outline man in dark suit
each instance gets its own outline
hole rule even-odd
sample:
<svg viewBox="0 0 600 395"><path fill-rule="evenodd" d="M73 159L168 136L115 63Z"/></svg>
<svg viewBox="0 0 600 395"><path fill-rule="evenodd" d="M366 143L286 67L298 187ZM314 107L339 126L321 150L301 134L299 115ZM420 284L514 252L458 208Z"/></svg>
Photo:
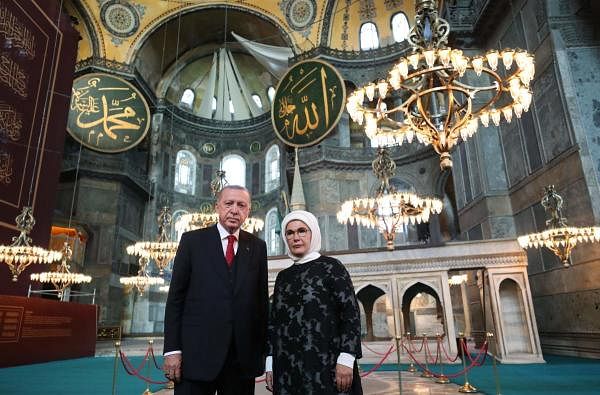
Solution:
<svg viewBox="0 0 600 395"><path fill-rule="evenodd" d="M254 378L264 372L268 302L266 245L264 241L240 229L250 211L250 195L247 189L239 186L225 186L217 196L216 209L220 222L215 226L184 233L181 239L174 263L171 283L165 309L164 369L166 377L175 381L175 395L239 395L254 394Z"/></svg>

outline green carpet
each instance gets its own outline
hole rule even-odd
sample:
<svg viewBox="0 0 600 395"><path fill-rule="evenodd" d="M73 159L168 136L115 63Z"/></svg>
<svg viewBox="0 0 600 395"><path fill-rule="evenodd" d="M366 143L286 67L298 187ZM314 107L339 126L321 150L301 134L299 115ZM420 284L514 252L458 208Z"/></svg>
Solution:
<svg viewBox="0 0 600 395"><path fill-rule="evenodd" d="M497 365L501 395L600 395L600 360L544 355L546 364L535 364L519 365L511 364ZM496 387L491 359L489 357L483 366L471 369L468 373L469 382L477 388L482 394L496 395ZM462 365L444 367L444 374L449 374L462 370ZM384 364L380 371L397 371L397 364ZM460 385L464 383L463 376L450 380ZM366 370L372 368L373 364L361 364L361 369ZM437 372L439 368L430 366L431 370ZM404 371L409 365L403 365Z"/></svg>
<svg viewBox="0 0 600 395"><path fill-rule="evenodd" d="M50 394L55 395L66 394L93 395L97 394L108 395L112 394L112 385L114 358L110 357L99 357L95 358L84 358L20 366L0 369L0 395L29 395ZM120 361L117 368L117 384L115 393L123 395L140 394L146 389L145 382L126 373ZM165 381L164 376L154 366L150 360L150 378L156 381ZM143 357L131 357L131 362L136 368L142 363ZM164 385L151 385L150 388L153 392L162 389ZM157 361L160 367L163 359L157 357Z"/></svg>
<svg viewBox="0 0 600 395"><path fill-rule="evenodd" d="M108 395L112 393L113 358L107 357L77 359L0 369L0 395L66 394ZM546 364L514 365L498 365L498 369L502 395L596 395L600 394L600 360L595 360L554 356L545 356ZM496 394L492 363L489 359L484 366L475 368L469 372L469 381L483 393L490 395ZM119 362L116 393L121 395L141 394L145 388L144 382L127 374ZM164 380L160 372L152 366L151 378L157 381ZM396 371L396 364L385 364L380 369L384 371ZM459 366L445 367L446 374L460 370ZM142 361L142 357L132 357L132 364L137 367ZM151 390L156 391L164 387L159 385L150 385ZM374 365L360 364L363 370L369 370ZM462 377L452 381L463 384ZM157 358L159 364L163 362Z"/></svg>

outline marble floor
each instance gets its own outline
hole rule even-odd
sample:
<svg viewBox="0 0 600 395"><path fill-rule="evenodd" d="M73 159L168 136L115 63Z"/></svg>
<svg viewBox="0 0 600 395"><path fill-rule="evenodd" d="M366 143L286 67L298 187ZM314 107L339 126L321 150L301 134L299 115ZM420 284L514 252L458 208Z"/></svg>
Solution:
<svg viewBox="0 0 600 395"><path fill-rule="evenodd" d="M403 372L401 377L402 385L401 392L398 385L399 379L397 372L379 372L375 371L362 379L362 384L365 395L436 395L457 394L459 386L453 383L445 384L437 384L431 379L423 378L417 373ZM129 338L122 340L122 349L128 356L145 355L148 345L149 338ZM363 348L364 358L360 361L364 363L375 363L381 360L379 354L386 350L389 345L385 343L369 343L369 348L375 352L370 351ZM97 342L96 356L114 356L115 352L114 342L110 341ZM264 381L256 384L256 395L267 395L271 393L265 389ZM152 341L156 356L162 352L162 339L157 339ZM153 393L159 395L173 395L173 390L166 389ZM396 363L396 358L385 362Z"/></svg>

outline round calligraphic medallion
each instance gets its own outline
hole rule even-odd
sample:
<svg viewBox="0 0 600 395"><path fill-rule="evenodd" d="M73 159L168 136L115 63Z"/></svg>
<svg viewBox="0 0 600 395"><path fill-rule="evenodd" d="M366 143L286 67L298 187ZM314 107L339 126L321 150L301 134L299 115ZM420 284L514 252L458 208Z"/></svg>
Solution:
<svg viewBox="0 0 600 395"><path fill-rule="evenodd" d="M304 30L314 21L316 13L316 4L315 0L293 0L288 3L286 11L286 18L289 25L295 30Z"/></svg>
<svg viewBox="0 0 600 395"><path fill-rule="evenodd" d="M273 102L272 115L272 123L276 134L285 144L295 147L304 147L316 144L327 136L337 124L344 110L346 92L344 82L338 71L330 64L320 60L307 60L296 64L290 68L278 84Z"/></svg>
<svg viewBox="0 0 600 395"><path fill-rule="evenodd" d="M120 37L128 37L134 34L137 30L139 26L139 18L133 6L125 2L117 0L110 0L103 4L100 12L102 21L107 30L114 35Z"/></svg>
<svg viewBox="0 0 600 395"><path fill-rule="evenodd" d="M130 83L118 77L101 73L92 73L77 78L73 84L67 129L71 136L88 148L105 153L115 153L129 150L141 142L145 137L150 125L150 113L148 105L141 93Z"/></svg>

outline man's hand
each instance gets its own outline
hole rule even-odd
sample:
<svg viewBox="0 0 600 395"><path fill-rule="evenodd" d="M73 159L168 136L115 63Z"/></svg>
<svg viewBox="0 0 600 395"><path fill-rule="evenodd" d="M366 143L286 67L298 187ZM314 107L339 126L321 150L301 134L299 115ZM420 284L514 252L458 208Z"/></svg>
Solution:
<svg viewBox="0 0 600 395"><path fill-rule="evenodd" d="M173 381L178 383L181 378L181 368L182 354L172 354L164 357L163 370L165 373L165 377Z"/></svg>
<svg viewBox="0 0 600 395"><path fill-rule="evenodd" d="M266 383L266 387L269 391L273 392L273 373L272 371L268 371L265 373Z"/></svg>
<svg viewBox="0 0 600 395"><path fill-rule="evenodd" d="M339 392L348 392L351 388L353 377L353 369L341 364L336 364L336 374L335 376L336 386Z"/></svg>

